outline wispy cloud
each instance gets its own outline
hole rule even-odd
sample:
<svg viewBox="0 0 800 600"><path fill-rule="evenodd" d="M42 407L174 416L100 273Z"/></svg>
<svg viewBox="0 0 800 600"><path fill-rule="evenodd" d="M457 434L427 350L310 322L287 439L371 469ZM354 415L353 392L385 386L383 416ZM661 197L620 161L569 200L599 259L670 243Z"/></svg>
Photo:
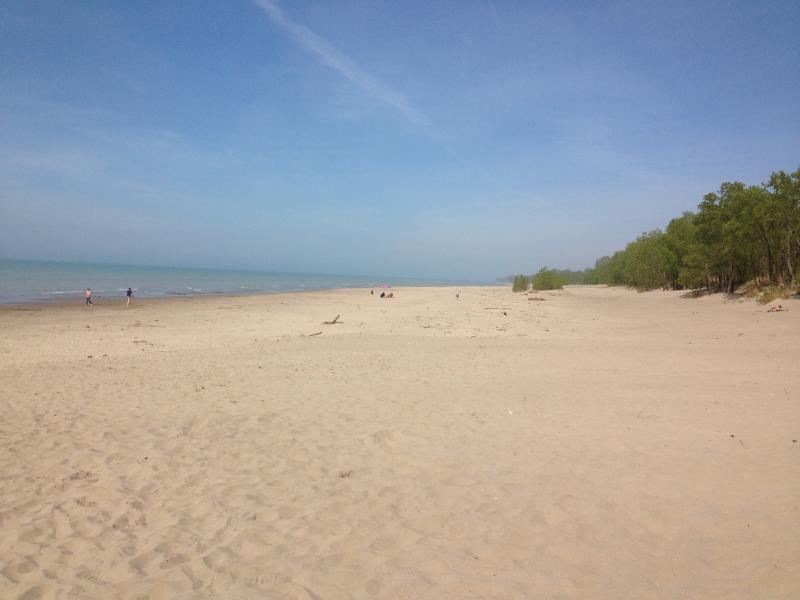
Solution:
<svg viewBox="0 0 800 600"><path fill-rule="evenodd" d="M275 0L255 0L256 4L263 9L272 21L287 32L297 43L317 57L322 64L333 69L366 94L387 106L399 112L417 125L427 125L427 120L424 115L410 105L406 97L392 89L384 83L363 70L349 57L338 50L325 39L309 28L290 19Z"/></svg>
<svg viewBox="0 0 800 600"><path fill-rule="evenodd" d="M0 146L0 173L5 177L10 177L12 173L32 173L58 176L73 179L89 180L99 174L102 168L102 160L93 154L76 148L69 148L23 149L11 146Z"/></svg>

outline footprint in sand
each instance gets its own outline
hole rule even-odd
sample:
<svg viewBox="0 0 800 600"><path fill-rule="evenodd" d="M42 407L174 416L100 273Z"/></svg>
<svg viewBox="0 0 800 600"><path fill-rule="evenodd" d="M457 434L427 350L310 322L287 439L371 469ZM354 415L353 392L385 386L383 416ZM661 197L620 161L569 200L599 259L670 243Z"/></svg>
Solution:
<svg viewBox="0 0 800 600"><path fill-rule="evenodd" d="M278 574L264 575L258 575L250 577L245 577L242 579L246 585L253 587L288 583L292 580L289 577L283 573L276 573Z"/></svg>
<svg viewBox="0 0 800 600"><path fill-rule="evenodd" d="M75 480L85 480L95 483L97 480L97 478L92 472L84 470L79 470L74 472L63 480L77 481Z"/></svg>
<svg viewBox="0 0 800 600"><path fill-rule="evenodd" d="M17 597L17 600L47 600L55 598L56 588L49 584L41 584L33 587Z"/></svg>
<svg viewBox="0 0 800 600"><path fill-rule="evenodd" d="M82 580L87 581L99 586L105 586L110 585L111 582L103 579L95 573L88 569L84 569L77 572L77 577Z"/></svg>
<svg viewBox="0 0 800 600"><path fill-rule="evenodd" d="M0 573L7 579L15 583L20 583L24 577L24 576L37 570L39 565L28 557L21 562L15 565L7 565L0 569Z"/></svg>
<svg viewBox="0 0 800 600"><path fill-rule="evenodd" d="M240 582L251 587L267 586L287 583L291 582L291 578L286 574L281 572L272 574L263 572L261 568L248 566L224 565L218 563L222 557L219 552L204 558L206 565L218 574L229 577L235 584ZM230 559L231 555L226 557Z"/></svg>

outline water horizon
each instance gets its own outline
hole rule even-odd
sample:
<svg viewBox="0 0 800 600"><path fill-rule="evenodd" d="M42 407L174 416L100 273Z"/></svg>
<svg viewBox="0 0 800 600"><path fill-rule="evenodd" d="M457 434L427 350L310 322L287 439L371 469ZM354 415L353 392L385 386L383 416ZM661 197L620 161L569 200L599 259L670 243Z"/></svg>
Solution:
<svg viewBox="0 0 800 600"><path fill-rule="evenodd" d="M132 288L135 297L148 298L235 294L243 295L353 288L379 288L383 286L414 286L437 285L443 286L480 285L485 282L442 279L350 274L323 274L214 268L71 262L0 258L0 305L81 300L86 289L91 288L95 300L124 299L127 288Z"/></svg>

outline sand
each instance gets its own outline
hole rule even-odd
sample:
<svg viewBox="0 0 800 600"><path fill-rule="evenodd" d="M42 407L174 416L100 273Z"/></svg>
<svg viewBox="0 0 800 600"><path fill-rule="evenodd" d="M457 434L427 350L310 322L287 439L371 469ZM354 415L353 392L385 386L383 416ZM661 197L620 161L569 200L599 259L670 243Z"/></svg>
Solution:
<svg viewBox="0 0 800 600"><path fill-rule="evenodd" d="M403 288L389 301L359 290L245 297L222 297L110 303L0 310L0 596L5 599L512 599L564 598L621 599L797 599L800 587L800 302L783 301L789 312L768 313L753 301L589 287L522 295L501 287L451 288ZM342 324L322 325L339 314Z"/></svg>

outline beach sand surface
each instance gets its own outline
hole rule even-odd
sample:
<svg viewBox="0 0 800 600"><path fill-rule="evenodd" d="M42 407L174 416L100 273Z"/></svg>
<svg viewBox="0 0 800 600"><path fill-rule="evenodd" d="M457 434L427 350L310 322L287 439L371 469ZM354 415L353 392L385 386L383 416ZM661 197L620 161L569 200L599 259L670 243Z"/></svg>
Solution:
<svg viewBox="0 0 800 600"><path fill-rule="evenodd" d="M106 301L93 305L0 308L0 599L305 599L797 599L800 588L800 302L782 301L791 310L776 314L749 300L596 287L572 287L556 292L513 294L507 286L462 288L399 288L392 300L356 290L241 297L209 297L154 301Z"/></svg>

